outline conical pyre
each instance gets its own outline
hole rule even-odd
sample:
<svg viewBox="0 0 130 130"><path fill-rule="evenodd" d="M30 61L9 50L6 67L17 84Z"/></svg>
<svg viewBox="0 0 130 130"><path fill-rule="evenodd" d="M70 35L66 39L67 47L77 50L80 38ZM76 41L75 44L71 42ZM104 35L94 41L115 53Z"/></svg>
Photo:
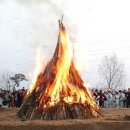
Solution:
<svg viewBox="0 0 130 130"><path fill-rule="evenodd" d="M69 45L67 40L67 36L65 28L62 23L63 22L59 20L59 33L57 45L53 56L45 68L43 72L40 73L35 84L30 88L18 113L18 117L23 117L27 119L45 119L49 120L64 119L85 119L90 118L97 117L98 113L98 108L91 94L77 71L73 61L72 56L70 53Z"/></svg>

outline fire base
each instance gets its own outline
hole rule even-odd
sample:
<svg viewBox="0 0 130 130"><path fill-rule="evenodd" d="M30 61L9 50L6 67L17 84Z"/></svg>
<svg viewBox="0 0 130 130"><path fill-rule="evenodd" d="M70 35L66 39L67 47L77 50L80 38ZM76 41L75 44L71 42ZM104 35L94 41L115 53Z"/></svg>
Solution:
<svg viewBox="0 0 130 130"><path fill-rule="evenodd" d="M33 119L50 120L54 120L71 119L88 119L93 118L93 114L91 113L90 108L89 106L85 106L81 104L73 103L75 104L68 104L64 102L60 103L58 103L58 104L52 107L45 109L39 109L41 108L33 109L35 108L31 105L27 104L25 105L24 103L24 107L22 107L18 113L18 116L22 118L29 119Z"/></svg>

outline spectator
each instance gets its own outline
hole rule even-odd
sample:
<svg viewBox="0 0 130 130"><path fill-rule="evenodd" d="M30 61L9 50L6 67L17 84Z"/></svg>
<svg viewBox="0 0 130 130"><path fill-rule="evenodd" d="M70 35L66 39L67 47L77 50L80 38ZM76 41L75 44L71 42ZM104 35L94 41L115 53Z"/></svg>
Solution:
<svg viewBox="0 0 130 130"><path fill-rule="evenodd" d="M125 95L120 89L119 91L119 106L121 109L124 105L123 106L124 103Z"/></svg>
<svg viewBox="0 0 130 130"><path fill-rule="evenodd" d="M120 97L118 92L115 92L115 108L119 108L119 105Z"/></svg>
<svg viewBox="0 0 130 130"><path fill-rule="evenodd" d="M4 97L5 103L7 107L10 107L10 103L9 92L7 91Z"/></svg>
<svg viewBox="0 0 130 130"><path fill-rule="evenodd" d="M98 100L99 98L99 105L100 107L104 107L105 96L103 92L102 91L101 89L99 93L98 96L99 94Z"/></svg>
<svg viewBox="0 0 130 130"><path fill-rule="evenodd" d="M106 90L104 93L105 98L104 101L104 107L107 108L108 106L108 100L107 102L108 94Z"/></svg>
<svg viewBox="0 0 130 130"><path fill-rule="evenodd" d="M98 90L96 88L95 92L93 89L93 94L96 104L99 104L98 99Z"/></svg>
<svg viewBox="0 0 130 130"><path fill-rule="evenodd" d="M107 100L108 104L108 108L112 108L113 106L113 96L110 90L108 91Z"/></svg>
<svg viewBox="0 0 130 130"><path fill-rule="evenodd" d="M1 108L3 104L2 105L3 100L1 96L0 97L0 108Z"/></svg>
<svg viewBox="0 0 130 130"><path fill-rule="evenodd" d="M10 107L14 107L14 97L13 93L11 93L10 98Z"/></svg>

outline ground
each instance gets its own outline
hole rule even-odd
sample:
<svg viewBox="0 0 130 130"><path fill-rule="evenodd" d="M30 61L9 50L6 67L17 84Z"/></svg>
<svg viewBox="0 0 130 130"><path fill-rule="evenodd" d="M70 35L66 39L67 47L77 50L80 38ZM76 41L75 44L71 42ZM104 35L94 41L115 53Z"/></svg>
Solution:
<svg viewBox="0 0 130 130"><path fill-rule="evenodd" d="M130 120L126 119L125 117L130 115L130 109L105 109L101 109L100 111L102 118L93 119L85 120L76 119L72 120L65 120L51 121L31 120L27 121L23 121L16 116L18 109L14 108L3 108L1 109L0 110L0 130L130 130Z"/></svg>

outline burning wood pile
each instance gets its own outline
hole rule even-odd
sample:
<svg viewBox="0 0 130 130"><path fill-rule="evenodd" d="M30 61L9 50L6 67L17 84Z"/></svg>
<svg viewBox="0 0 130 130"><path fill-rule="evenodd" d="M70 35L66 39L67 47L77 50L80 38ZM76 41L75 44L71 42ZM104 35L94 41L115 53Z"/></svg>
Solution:
<svg viewBox="0 0 130 130"><path fill-rule="evenodd" d="M61 20L59 20L59 33L57 46L55 50L54 54L52 58L47 65L43 72L40 73L35 84L32 86L30 88L18 113L18 116L22 118L23 117L27 119L55 120L60 119L84 119L96 117L98 116L98 112L99 110L90 92L81 78L75 66L73 61L73 57L70 50L67 38L67 34L64 26L63 25Z"/></svg>

